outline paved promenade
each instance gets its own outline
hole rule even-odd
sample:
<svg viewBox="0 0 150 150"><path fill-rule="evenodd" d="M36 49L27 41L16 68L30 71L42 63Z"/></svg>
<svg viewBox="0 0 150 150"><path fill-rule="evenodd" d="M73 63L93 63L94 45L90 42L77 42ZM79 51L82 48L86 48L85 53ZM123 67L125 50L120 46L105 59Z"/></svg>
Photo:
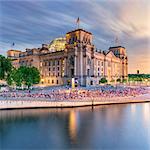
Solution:
<svg viewBox="0 0 150 150"><path fill-rule="evenodd" d="M150 93L146 94L139 95L135 97L134 96L124 97L103 98L99 97L95 98L88 98L80 100L72 100L74 99L68 100L51 100L51 101L47 99L38 98L34 99L32 98L24 99L26 98L16 99L1 99L0 102L0 109L14 109L31 108L49 108L72 107L76 107L91 106L98 105L113 104L117 104L132 103L149 102L150 102Z"/></svg>

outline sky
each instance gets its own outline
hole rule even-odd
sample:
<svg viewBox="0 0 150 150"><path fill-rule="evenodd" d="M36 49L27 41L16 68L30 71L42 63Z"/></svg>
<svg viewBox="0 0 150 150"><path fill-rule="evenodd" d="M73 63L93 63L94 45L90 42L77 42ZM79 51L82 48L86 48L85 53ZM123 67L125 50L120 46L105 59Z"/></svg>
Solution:
<svg viewBox="0 0 150 150"><path fill-rule="evenodd" d="M48 43L55 38L66 36L64 34L77 28L76 21L79 16L80 20L80 28L82 28L93 33L93 42L97 49L107 50L112 46L116 46L115 39L118 38L118 44L126 48L128 56L129 62L129 73L136 73L138 69L142 73L150 73L150 0L0 0L0 54L5 55L7 50L12 49L16 49L24 51L27 48L34 48L41 47L41 43ZM12 47L12 43L16 44Z"/></svg>

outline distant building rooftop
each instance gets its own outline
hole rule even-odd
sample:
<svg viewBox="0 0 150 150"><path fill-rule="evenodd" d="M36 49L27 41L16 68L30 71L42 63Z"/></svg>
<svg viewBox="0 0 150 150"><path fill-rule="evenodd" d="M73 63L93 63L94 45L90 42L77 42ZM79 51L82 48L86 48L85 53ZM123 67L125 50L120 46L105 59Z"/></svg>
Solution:
<svg viewBox="0 0 150 150"><path fill-rule="evenodd" d="M9 51L18 52L22 52L20 50L16 50L10 49L12 50L8 50L9 53Z"/></svg>

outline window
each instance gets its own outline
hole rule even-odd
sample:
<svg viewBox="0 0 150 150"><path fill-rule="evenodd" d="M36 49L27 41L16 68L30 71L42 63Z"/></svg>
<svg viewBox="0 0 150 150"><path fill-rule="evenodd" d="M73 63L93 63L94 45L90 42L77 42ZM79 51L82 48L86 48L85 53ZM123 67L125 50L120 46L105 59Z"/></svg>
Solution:
<svg viewBox="0 0 150 150"><path fill-rule="evenodd" d="M93 85L93 81L91 79L90 84Z"/></svg>
<svg viewBox="0 0 150 150"><path fill-rule="evenodd" d="M72 65L74 65L74 59L72 55L69 59L69 63Z"/></svg>
<svg viewBox="0 0 150 150"><path fill-rule="evenodd" d="M59 84L59 81L57 79L57 84Z"/></svg>
<svg viewBox="0 0 150 150"><path fill-rule="evenodd" d="M87 60L88 65L91 65L91 61L89 56L88 55Z"/></svg>
<svg viewBox="0 0 150 150"><path fill-rule="evenodd" d="M51 68L49 68L49 71L51 71Z"/></svg>
<svg viewBox="0 0 150 150"><path fill-rule="evenodd" d="M98 73L98 76L100 76L100 73Z"/></svg>
<svg viewBox="0 0 150 150"><path fill-rule="evenodd" d="M62 65L64 65L64 59L62 59Z"/></svg>
<svg viewBox="0 0 150 150"><path fill-rule="evenodd" d="M59 67L57 69L59 72Z"/></svg>
<svg viewBox="0 0 150 150"><path fill-rule="evenodd" d="M69 40L69 44L71 44L71 37Z"/></svg>
<svg viewBox="0 0 150 150"><path fill-rule="evenodd" d="M58 59L57 65L59 65L59 61Z"/></svg>
<svg viewBox="0 0 150 150"><path fill-rule="evenodd" d="M98 72L100 69L101 68L98 68Z"/></svg>
<svg viewBox="0 0 150 150"><path fill-rule="evenodd" d="M74 69L71 69L71 77L75 76L74 75Z"/></svg>
<svg viewBox="0 0 150 150"><path fill-rule="evenodd" d="M53 60L53 67L55 64L55 60Z"/></svg>
<svg viewBox="0 0 150 150"><path fill-rule="evenodd" d="M58 75L59 77L59 73L58 71Z"/></svg>
<svg viewBox="0 0 150 150"><path fill-rule="evenodd" d="M101 66L105 65L103 64L105 63L101 62Z"/></svg>
<svg viewBox="0 0 150 150"><path fill-rule="evenodd" d="M90 69L87 69L87 76L90 76Z"/></svg>
<svg viewBox="0 0 150 150"><path fill-rule="evenodd" d="M69 41L70 44L73 44L74 42L74 37L71 37Z"/></svg>
<svg viewBox="0 0 150 150"><path fill-rule="evenodd" d="M52 84L54 84L54 80L52 80Z"/></svg>
<svg viewBox="0 0 150 150"><path fill-rule="evenodd" d="M74 42L74 37L72 37L72 45Z"/></svg>
<svg viewBox="0 0 150 150"><path fill-rule="evenodd" d="M53 67L53 71L55 71L55 67Z"/></svg>
<svg viewBox="0 0 150 150"><path fill-rule="evenodd" d="M51 63L49 60L49 65L50 67Z"/></svg>

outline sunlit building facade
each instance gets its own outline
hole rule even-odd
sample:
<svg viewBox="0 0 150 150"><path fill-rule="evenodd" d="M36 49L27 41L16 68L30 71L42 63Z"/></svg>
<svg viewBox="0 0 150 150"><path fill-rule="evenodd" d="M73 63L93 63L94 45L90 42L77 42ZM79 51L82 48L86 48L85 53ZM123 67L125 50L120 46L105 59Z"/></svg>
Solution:
<svg viewBox="0 0 150 150"><path fill-rule="evenodd" d="M101 78L107 78L108 82L115 81L118 79L122 80L127 79L128 73L128 60L126 50L123 46L110 47L107 51L101 51L97 50L93 44L92 39L93 41L93 35L89 32L82 29L78 29L67 33L65 38L58 38L54 40L48 44L42 44L42 48L26 49L26 52L20 52L17 58L15 57L17 52L13 50L9 50L7 53L8 57L13 58L13 52L15 59L13 59L13 63L16 67L24 65L29 66L34 66L38 68L40 72L41 76L41 84L46 85L62 85L71 83L72 78L74 78L80 86L98 85Z"/></svg>

